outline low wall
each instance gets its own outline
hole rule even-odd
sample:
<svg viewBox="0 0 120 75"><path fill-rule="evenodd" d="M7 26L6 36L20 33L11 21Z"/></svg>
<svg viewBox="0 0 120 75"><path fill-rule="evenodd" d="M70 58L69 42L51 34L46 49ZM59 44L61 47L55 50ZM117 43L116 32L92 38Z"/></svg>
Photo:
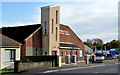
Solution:
<svg viewBox="0 0 120 75"><path fill-rule="evenodd" d="M30 69L39 68L43 68L52 67L52 61L38 62L25 62L15 61L15 65L13 66L15 66L14 70L16 71L14 72L19 72Z"/></svg>

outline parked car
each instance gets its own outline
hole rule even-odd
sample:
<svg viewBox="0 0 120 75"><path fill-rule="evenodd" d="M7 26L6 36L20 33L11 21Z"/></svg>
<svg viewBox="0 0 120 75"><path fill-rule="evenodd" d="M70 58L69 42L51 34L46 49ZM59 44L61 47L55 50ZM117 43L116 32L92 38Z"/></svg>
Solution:
<svg viewBox="0 0 120 75"><path fill-rule="evenodd" d="M96 56L96 62L99 62L97 61L102 62L106 59L105 58L102 54L95 54Z"/></svg>

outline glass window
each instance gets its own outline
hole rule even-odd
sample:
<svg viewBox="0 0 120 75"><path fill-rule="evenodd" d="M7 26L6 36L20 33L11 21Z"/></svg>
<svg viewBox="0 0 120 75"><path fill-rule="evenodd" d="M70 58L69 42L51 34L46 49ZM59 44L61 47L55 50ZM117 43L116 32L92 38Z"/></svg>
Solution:
<svg viewBox="0 0 120 75"><path fill-rule="evenodd" d="M35 56L38 56L38 49L36 49L35 52Z"/></svg>
<svg viewBox="0 0 120 75"><path fill-rule="evenodd" d="M58 17L58 11L56 9L56 25L57 23L58 18L57 20Z"/></svg>
<svg viewBox="0 0 120 75"><path fill-rule="evenodd" d="M52 19L52 32L53 34L54 24L54 19Z"/></svg>
<svg viewBox="0 0 120 75"><path fill-rule="evenodd" d="M15 60L15 50L10 50L6 49L5 52L5 62L14 62Z"/></svg>
<svg viewBox="0 0 120 75"><path fill-rule="evenodd" d="M76 50L76 54L77 56L77 52Z"/></svg>
<svg viewBox="0 0 120 75"><path fill-rule="evenodd" d="M63 52L61 52L61 57L63 57Z"/></svg>
<svg viewBox="0 0 120 75"><path fill-rule="evenodd" d="M65 55L67 55L67 52L65 52Z"/></svg>
<svg viewBox="0 0 120 75"><path fill-rule="evenodd" d="M47 22L45 22L45 36L47 33Z"/></svg>
<svg viewBox="0 0 120 75"><path fill-rule="evenodd" d="M57 40L57 26L56 28L56 42Z"/></svg>
<svg viewBox="0 0 120 75"><path fill-rule="evenodd" d="M84 56L83 55L83 51L81 49L79 52L80 57Z"/></svg>
<svg viewBox="0 0 120 75"><path fill-rule="evenodd" d="M69 52L69 55L71 55L71 52Z"/></svg>

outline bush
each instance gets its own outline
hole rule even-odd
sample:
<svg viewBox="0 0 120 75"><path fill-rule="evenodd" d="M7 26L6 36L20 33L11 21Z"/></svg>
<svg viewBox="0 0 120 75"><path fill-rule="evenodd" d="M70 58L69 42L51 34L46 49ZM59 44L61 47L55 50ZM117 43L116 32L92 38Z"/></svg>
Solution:
<svg viewBox="0 0 120 75"><path fill-rule="evenodd" d="M119 56L119 60L120 62L120 58Z"/></svg>
<svg viewBox="0 0 120 75"><path fill-rule="evenodd" d="M105 57L106 60L110 60L114 58L110 56L109 57Z"/></svg>

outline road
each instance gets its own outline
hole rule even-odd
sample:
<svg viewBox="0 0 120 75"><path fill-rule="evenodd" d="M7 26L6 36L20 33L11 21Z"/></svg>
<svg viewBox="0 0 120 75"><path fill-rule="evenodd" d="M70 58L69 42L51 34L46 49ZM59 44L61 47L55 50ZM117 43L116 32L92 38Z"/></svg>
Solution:
<svg viewBox="0 0 120 75"><path fill-rule="evenodd" d="M67 69L60 71L60 70L52 73L118 73L118 64L108 64L110 65L106 65L94 66L85 67L75 68L77 69L74 68L70 70L68 69L67 71ZM48 72L49 74L49 71Z"/></svg>
<svg viewBox="0 0 120 75"><path fill-rule="evenodd" d="M18 74L22 75L26 75L30 74L30 75L34 74L38 74L38 75L42 73L43 74L47 74L45 73L50 74L56 74L54 73L60 74L58 73L62 74L61 73L63 74L68 73L68 74L72 74L77 73L75 74L84 73L88 73L88 74L89 75L89 73L96 73L94 74L105 73L110 73L110 75L116 75L116 73L120 72L117 70L120 70L120 61L119 63L117 62L114 63L108 63L110 64L106 63L97 63L93 65L87 66L79 66L66 68L60 67L62 68L53 68L39 69L35 69L29 70L19 73L17 73ZM15 75L17 74L16 73L14 73L12 74L10 75ZM114 74L111 74L112 73Z"/></svg>

